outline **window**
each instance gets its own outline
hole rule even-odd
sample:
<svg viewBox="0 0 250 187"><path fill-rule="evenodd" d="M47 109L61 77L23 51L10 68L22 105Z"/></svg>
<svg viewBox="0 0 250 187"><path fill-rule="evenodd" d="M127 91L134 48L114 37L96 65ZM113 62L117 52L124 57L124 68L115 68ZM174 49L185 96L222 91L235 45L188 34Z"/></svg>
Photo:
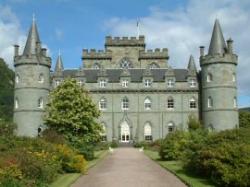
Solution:
<svg viewBox="0 0 250 187"><path fill-rule="evenodd" d="M236 82L236 74L234 72L232 76L232 81L235 82Z"/></svg>
<svg viewBox="0 0 250 187"><path fill-rule="evenodd" d="M171 87L169 88L174 87L175 81L174 83L174 79L168 79L167 82L167 87Z"/></svg>
<svg viewBox="0 0 250 187"><path fill-rule="evenodd" d="M127 97L124 97L122 100L122 110L128 110L129 108L129 101Z"/></svg>
<svg viewBox="0 0 250 187"><path fill-rule="evenodd" d="M99 83L100 87L101 88L105 88L107 85L107 81L104 79L102 79L102 81L101 79Z"/></svg>
<svg viewBox="0 0 250 187"><path fill-rule="evenodd" d="M127 88L128 87L128 83L129 81L125 79L123 80L122 81L121 85L122 83L122 87Z"/></svg>
<svg viewBox="0 0 250 187"><path fill-rule="evenodd" d="M105 123L101 123L102 131L100 134L101 136L101 141L107 141L106 128L106 127Z"/></svg>
<svg viewBox="0 0 250 187"><path fill-rule="evenodd" d="M18 84L20 82L20 78L19 74L16 74L15 78L15 82Z"/></svg>
<svg viewBox="0 0 250 187"><path fill-rule="evenodd" d="M195 79L191 79L189 82L190 87L196 87L196 80Z"/></svg>
<svg viewBox="0 0 250 187"><path fill-rule="evenodd" d="M152 129L150 123L146 123L144 127L144 139L147 141L152 141Z"/></svg>
<svg viewBox="0 0 250 187"><path fill-rule="evenodd" d="M145 79L144 82L145 87L151 87L152 83L152 80L150 79Z"/></svg>
<svg viewBox="0 0 250 187"><path fill-rule="evenodd" d="M15 109L18 109L19 107L19 101L16 97L15 99Z"/></svg>
<svg viewBox="0 0 250 187"><path fill-rule="evenodd" d="M93 66L94 69L100 69L100 65L97 63L96 62Z"/></svg>
<svg viewBox="0 0 250 187"><path fill-rule="evenodd" d="M150 66L150 69L155 69L159 68L159 64L158 66L157 64L153 62L154 63L152 63L148 66Z"/></svg>
<svg viewBox="0 0 250 187"><path fill-rule="evenodd" d="M120 67L123 68L131 68L132 66L130 62L127 60L126 59L122 60L122 62L120 63Z"/></svg>
<svg viewBox="0 0 250 187"><path fill-rule="evenodd" d="M169 109L173 109L174 107L174 99L171 97L169 97L167 101L167 108Z"/></svg>
<svg viewBox="0 0 250 187"><path fill-rule="evenodd" d="M107 108L107 100L105 98L101 98L99 102L99 109L102 110L106 110Z"/></svg>
<svg viewBox="0 0 250 187"><path fill-rule="evenodd" d="M38 108L42 109L43 107L43 99L41 98L39 98L38 103Z"/></svg>
<svg viewBox="0 0 250 187"><path fill-rule="evenodd" d="M207 82L211 82L213 79L212 74L210 73L208 73L207 78Z"/></svg>
<svg viewBox="0 0 250 187"><path fill-rule="evenodd" d="M59 86L60 84L60 80L56 80L55 82L55 86Z"/></svg>
<svg viewBox="0 0 250 187"><path fill-rule="evenodd" d="M234 96L233 103L234 108L237 108L237 98L235 97Z"/></svg>
<svg viewBox="0 0 250 187"><path fill-rule="evenodd" d="M80 87L84 84L83 80L79 80L77 83Z"/></svg>
<svg viewBox="0 0 250 187"><path fill-rule="evenodd" d="M174 126L173 122L169 122L171 123L168 123L168 132L170 133L174 131Z"/></svg>
<svg viewBox="0 0 250 187"><path fill-rule="evenodd" d="M193 98L189 100L189 105L192 110L193 107L193 109L197 107L196 104L197 106L195 98Z"/></svg>
<svg viewBox="0 0 250 187"><path fill-rule="evenodd" d="M44 75L42 74L40 74L38 80L39 83L44 83Z"/></svg>
<svg viewBox="0 0 250 187"><path fill-rule="evenodd" d="M151 110L151 100L148 98L147 97L144 101L144 106L145 110Z"/></svg>
<svg viewBox="0 0 250 187"><path fill-rule="evenodd" d="M211 96L209 96L208 99L208 104L207 102L208 108L211 108L213 105L213 101Z"/></svg>

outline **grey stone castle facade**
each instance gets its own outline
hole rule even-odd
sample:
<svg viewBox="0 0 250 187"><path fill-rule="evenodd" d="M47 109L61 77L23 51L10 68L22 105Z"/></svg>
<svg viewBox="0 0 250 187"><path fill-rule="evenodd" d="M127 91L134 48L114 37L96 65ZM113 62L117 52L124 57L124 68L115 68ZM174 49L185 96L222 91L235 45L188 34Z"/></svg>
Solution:
<svg viewBox="0 0 250 187"><path fill-rule="evenodd" d="M47 56L46 49L42 48L35 21L33 21L23 54L19 55L19 46L15 46L14 66L16 75L15 82L15 98L14 121L18 125L17 134L23 136L37 136L39 130L44 128L42 117L47 100L49 92L62 82L66 78L70 77L76 79L79 85L89 90L94 100L102 113L99 121L105 130L102 138L109 141L116 140L123 142L150 140L154 140L165 137L169 133L177 129L188 130L187 123L189 115L195 116L202 121L205 127L217 131L238 127L237 90L236 76L237 56L233 52L233 42L231 38L225 42L218 19L216 19L208 52L206 55L204 47L200 47L200 63L201 71L197 71L192 55L185 69L173 69L168 63L169 55L167 49L146 50L145 37L106 37L105 49L97 51L93 49L89 50L83 49L82 54L83 66L79 69L64 69L61 55L59 55L54 71L50 72L51 64L51 58Z"/></svg>

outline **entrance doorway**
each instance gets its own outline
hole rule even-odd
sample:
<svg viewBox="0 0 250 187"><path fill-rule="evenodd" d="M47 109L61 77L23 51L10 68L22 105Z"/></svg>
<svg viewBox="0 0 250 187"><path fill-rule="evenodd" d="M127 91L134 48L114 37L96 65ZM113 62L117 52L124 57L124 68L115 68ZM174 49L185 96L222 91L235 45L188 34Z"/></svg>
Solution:
<svg viewBox="0 0 250 187"><path fill-rule="evenodd" d="M121 126L121 130L120 134L121 132L121 137L120 138L121 142L128 143L130 140L130 129L128 124L125 120L124 122L122 122Z"/></svg>

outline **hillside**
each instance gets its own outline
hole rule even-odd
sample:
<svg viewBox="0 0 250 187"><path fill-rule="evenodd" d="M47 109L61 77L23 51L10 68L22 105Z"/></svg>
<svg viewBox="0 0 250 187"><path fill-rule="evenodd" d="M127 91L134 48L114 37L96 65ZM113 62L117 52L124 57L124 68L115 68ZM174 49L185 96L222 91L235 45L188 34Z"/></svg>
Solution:
<svg viewBox="0 0 250 187"><path fill-rule="evenodd" d="M0 58L0 119L8 120L12 120L13 112L13 104L14 86L14 72L10 69L8 67L2 58Z"/></svg>
<svg viewBox="0 0 250 187"><path fill-rule="evenodd" d="M239 111L243 111L250 112L250 107L245 107L247 108L240 108Z"/></svg>

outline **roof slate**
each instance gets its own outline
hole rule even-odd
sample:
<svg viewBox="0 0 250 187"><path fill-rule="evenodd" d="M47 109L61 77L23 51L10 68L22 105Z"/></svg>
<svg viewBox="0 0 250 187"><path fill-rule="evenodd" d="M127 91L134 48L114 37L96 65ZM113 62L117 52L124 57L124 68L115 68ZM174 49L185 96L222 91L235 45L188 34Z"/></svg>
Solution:
<svg viewBox="0 0 250 187"><path fill-rule="evenodd" d="M85 69L82 71L84 71L86 79L86 82L92 83L97 82L99 69ZM107 69L107 77L109 81L114 83L116 82L120 82L120 76L122 72L122 69ZM129 69L131 80L131 82L141 82L143 77L143 71L146 69ZM152 69L153 81L156 82L164 82L165 80L165 73L167 69ZM187 81L186 77L187 79L188 70L186 69L174 69L175 74L176 82L185 82ZM78 70L76 69L67 69L63 71L63 77L70 77L74 78L75 77Z"/></svg>

